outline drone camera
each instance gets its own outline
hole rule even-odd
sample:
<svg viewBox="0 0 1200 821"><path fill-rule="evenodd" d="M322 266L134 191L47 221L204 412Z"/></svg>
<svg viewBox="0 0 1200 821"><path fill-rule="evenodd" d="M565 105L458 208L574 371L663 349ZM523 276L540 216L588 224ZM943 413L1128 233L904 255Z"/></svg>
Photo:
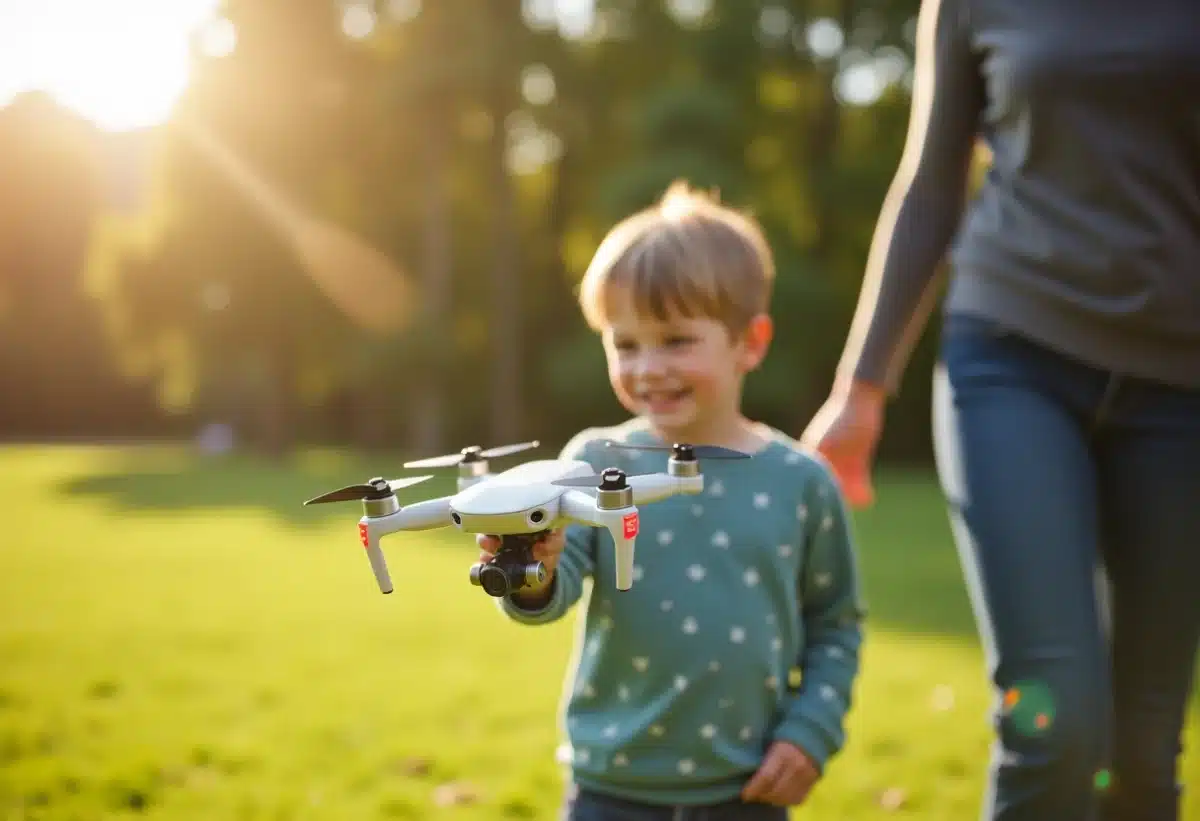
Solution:
<svg viewBox="0 0 1200 821"><path fill-rule="evenodd" d="M523 587L540 583L545 580L547 573L544 565L539 561L522 565L516 564L478 563L471 568L470 580L473 585L479 586L491 597L500 598L508 595Z"/></svg>
<svg viewBox="0 0 1200 821"><path fill-rule="evenodd" d="M545 581L547 573L544 563L533 558L532 547L543 533L509 535L501 536L501 546L491 561L475 563L470 570L470 580L473 585L481 587L490 597L501 598L524 587L539 584Z"/></svg>

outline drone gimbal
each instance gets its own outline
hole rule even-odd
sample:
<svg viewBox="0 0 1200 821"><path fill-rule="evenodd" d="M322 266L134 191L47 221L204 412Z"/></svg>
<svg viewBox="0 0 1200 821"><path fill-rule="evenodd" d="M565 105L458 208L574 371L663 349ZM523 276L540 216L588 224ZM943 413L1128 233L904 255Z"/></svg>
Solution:
<svg viewBox="0 0 1200 821"><path fill-rule="evenodd" d="M697 458L750 458L749 454L715 446L671 445L633 445L608 441L608 447L671 451L666 472L632 475L612 466L597 474L588 462L568 459L532 461L491 476L485 460L537 446L536 442L490 449L466 448L458 454L406 463L405 467L459 466L458 493L400 507L395 491L432 478L423 476L391 481L375 478L365 485L354 485L308 500L305 505L359 499L365 512L359 523L359 533L381 591L389 594L393 589L378 539L398 530L423 530L452 525L465 532L499 535L502 545L490 562L473 564L469 580L495 598L546 580L546 567L533 556L533 546L553 528L572 522L605 529L614 542L616 587L628 591L633 582L634 548L640 525L638 506L679 494L697 494L704 488Z"/></svg>

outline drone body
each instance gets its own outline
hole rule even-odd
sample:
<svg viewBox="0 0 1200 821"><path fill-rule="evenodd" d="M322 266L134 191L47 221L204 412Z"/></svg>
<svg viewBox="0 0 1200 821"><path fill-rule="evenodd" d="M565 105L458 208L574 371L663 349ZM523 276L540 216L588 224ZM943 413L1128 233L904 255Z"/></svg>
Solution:
<svg viewBox="0 0 1200 821"><path fill-rule="evenodd" d="M498 597L545 579L545 567L532 558L531 547L548 531L572 522L606 529L611 535L616 553L616 588L624 591L632 588L635 545L639 529L639 507L677 494L700 494L704 486L696 455L705 446L676 445L669 448L672 452L666 472L632 475L611 467L596 475L591 463L566 459L530 461L496 474L489 473L486 458L536 446L537 442L485 451L470 447L453 456L407 463L405 467L459 466L458 493L400 507L394 491L431 478L424 476L392 481L373 479L370 484L348 487L310 500L304 504L360 499L365 512L359 522L359 534L382 593L391 593L393 588L379 541L384 536L402 530L423 530L452 526L466 533L499 535L503 543L492 562L473 565L469 578L491 596ZM706 448L714 458L749 458L744 454L719 448ZM610 446L629 447L614 442Z"/></svg>
<svg viewBox="0 0 1200 821"><path fill-rule="evenodd" d="M535 530L545 529L546 525L542 518L534 515L540 510L544 516L547 508L556 508L557 501L567 489L552 483L562 479L593 475L595 469L587 462L568 460L540 460L525 463L497 474L485 474L449 499L452 510L460 516L464 531L475 533L488 533L527 532L521 528L526 524L533 525ZM488 530L488 526L501 528Z"/></svg>

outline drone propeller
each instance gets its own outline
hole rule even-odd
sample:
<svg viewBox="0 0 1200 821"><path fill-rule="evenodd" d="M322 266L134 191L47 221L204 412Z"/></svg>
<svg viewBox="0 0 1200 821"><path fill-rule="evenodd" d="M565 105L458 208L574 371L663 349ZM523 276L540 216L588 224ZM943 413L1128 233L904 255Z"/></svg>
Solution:
<svg viewBox="0 0 1200 821"><path fill-rule="evenodd" d="M671 445L641 445L617 442L613 440L606 440L606 446L622 449L657 451L669 451L677 458L683 461L692 461L698 458L707 459L738 459L751 458L751 454L715 445L693 445L685 443L675 443Z"/></svg>
<svg viewBox="0 0 1200 821"><path fill-rule="evenodd" d="M552 484L565 487L572 487L593 488L607 490L619 490L627 487L626 479L632 476L647 475L651 474L628 474L617 468L608 468L598 474L565 478L553 481Z"/></svg>
<svg viewBox="0 0 1200 821"><path fill-rule="evenodd" d="M331 491L304 502L304 505L386 498L396 491L429 480L432 476L427 475L390 480L385 480L381 478L373 478L369 483L348 486Z"/></svg>
<svg viewBox="0 0 1200 821"><path fill-rule="evenodd" d="M462 449L459 453L423 459L404 463L405 468L451 467L468 462L476 462L511 455L540 446L540 441L535 440L529 442L500 446L484 450L477 446L470 446Z"/></svg>

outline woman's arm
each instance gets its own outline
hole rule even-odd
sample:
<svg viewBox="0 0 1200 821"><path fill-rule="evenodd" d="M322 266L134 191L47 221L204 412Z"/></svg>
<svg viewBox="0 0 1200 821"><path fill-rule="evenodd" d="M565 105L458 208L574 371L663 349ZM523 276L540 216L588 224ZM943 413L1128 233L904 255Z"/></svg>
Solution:
<svg viewBox="0 0 1200 821"><path fill-rule="evenodd" d="M937 291L936 272L958 226L966 195L967 177L985 95L976 57L969 42L966 11L969 0L923 0L918 18L911 113L904 152L876 226L859 301L838 372L839 388L859 382L894 394L913 346L926 325Z"/></svg>

